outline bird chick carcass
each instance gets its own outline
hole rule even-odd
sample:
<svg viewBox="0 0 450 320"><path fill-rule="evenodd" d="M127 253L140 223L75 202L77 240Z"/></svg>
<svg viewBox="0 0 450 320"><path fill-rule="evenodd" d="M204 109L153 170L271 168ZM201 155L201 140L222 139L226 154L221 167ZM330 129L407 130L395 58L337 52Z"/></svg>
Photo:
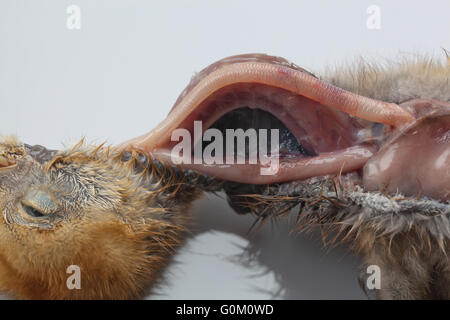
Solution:
<svg viewBox="0 0 450 320"><path fill-rule="evenodd" d="M46 299L123 299L143 297L155 282L189 227L189 204L203 192L225 192L232 207L237 213L254 213L258 222L292 214L298 219L294 227L299 231L320 225L326 242L346 241L362 259L360 281L368 296L384 299L405 299L450 298L450 261L448 257L450 232L450 64L426 59L410 59L397 64L379 66L360 63L356 67L337 71L321 78L281 58L258 54L249 54L226 58L208 67L195 76L176 102L168 117L150 133L113 147L88 145L82 142L67 151L52 151L40 146L30 146L10 137L1 138L0 147L0 290L17 298ZM377 265L382 279L380 288L371 291L366 288L366 266ZM82 276L81 290L71 290L67 284L67 267L78 266ZM229 134L240 130L248 144L229 144ZM251 132L266 133L276 129L278 140L273 141L261 135L252 141ZM271 151L259 154L255 163L248 160L253 151L263 149ZM244 162L233 162L240 156L244 156ZM214 159L204 160L205 153Z"/></svg>

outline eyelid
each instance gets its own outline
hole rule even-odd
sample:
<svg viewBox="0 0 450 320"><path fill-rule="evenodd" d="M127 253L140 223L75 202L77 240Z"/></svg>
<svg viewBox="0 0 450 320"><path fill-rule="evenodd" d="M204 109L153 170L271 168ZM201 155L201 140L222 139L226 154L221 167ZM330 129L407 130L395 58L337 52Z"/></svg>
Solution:
<svg viewBox="0 0 450 320"><path fill-rule="evenodd" d="M58 206L52 198L52 195L48 192L43 190L37 189L32 189L27 192L22 200L22 204L30 207L47 215L53 213L57 210Z"/></svg>

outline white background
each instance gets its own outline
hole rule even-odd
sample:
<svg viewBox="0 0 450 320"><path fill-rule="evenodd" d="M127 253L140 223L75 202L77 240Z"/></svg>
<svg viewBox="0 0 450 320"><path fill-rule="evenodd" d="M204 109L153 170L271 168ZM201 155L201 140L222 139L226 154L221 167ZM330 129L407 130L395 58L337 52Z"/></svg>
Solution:
<svg viewBox="0 0 450 320"><path fill-rule="evenodd" d="M71 1L41 0L0 0L0 134L17 134L23 142L56 148L85 136L89 141L115 144L148 131L164 118L179 94L195 72L221 58L239 53L259 52L282 56L319 75L327 66L344 65L361 56L375 60L383 58L397 59L399 53L421 53L442 58L442 47L450 49L450 1L367 1L363 0L293 1L192 1L75 0ZM357 262L344 246L326 253L316 235L306 237L289 235L289 222L265 228L259 233L246 235L252 219L235 215L223 200L211 196L196 204L196 227L186 246L180 252L165 276L165 281L151 297L156 298L283 298L331 298L346 299L365 298L356 282ZM67 7L72 4L81 7L81 30L70 30L66 27ZM369 30L365 24L369 16L366 11L370 5L378 5L381 11L381 30ZM254 256L247 262L243 248L252 247Z"/></svg>

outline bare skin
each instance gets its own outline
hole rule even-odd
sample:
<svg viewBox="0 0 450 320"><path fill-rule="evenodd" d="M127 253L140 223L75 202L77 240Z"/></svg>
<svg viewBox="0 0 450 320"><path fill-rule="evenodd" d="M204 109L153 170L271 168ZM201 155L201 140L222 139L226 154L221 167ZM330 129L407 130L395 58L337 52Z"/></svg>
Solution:
<svg viewBox="0 0 450 320"><path fill-rule="evenodd" d="M361 278L362 289L371 297L383 299L450 299L450 262L448 257L450 230L450 110L449 65L418 60L387 68L357 69L346 75L345 71L320 79L283 59L262 55L243 55L222 60L201 72L183 92L166 120L148 134L114 147L78 145L70 150L56 152L26 145L13 138L2 138L0 147L0 290L19 298L44 299L126 299L143 297L152 286L183 237L189 225L189 204L203 192L225 191L232 207L239 213L254 213L258 223L279 215L297 215L298 221L295 227L299 231L320 225L325 229L324 242L347 241L363 259ZM281 169L274 175L258 175L262 163L225 166L197 164L174 165L168 155L173 145L171 134L176 127L192 130L194 120L202 120L205 126L223 129L230 125L279 127L287 134L282 137L284 154L280 157ZM81 268L84 280L82 290L68 290L66 268L74 264ZM381 270L382 284L379 290L367 290L365 267L376 264Z"/></svg>

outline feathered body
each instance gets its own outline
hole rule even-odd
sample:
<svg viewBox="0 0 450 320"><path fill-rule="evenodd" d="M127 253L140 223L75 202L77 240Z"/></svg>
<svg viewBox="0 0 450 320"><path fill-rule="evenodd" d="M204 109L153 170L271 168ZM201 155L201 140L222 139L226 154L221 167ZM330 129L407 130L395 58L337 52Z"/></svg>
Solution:
<svg viewBox="0 0 450 320"><path fill-rule="evenodd" d="M336 222L341 225L346 225L355 238L354 245L357 251L362 253L365 263L362 267L361 272L364 289L364 280L367 275L365 267L369 265L378 265L383 272L382 277L383 285L379 291L371 292L381 299L450 299L450 261L449 257L450 247L450 205L429 199L420 199L420 193L416 199L402 199L402 195L388 196L381 192L374 195L362 194L364 201L359 201L360 209L355 213L347 214ZM416 98L425 99L433 99L450 102L450 60L446 52L446 62L422 57L413 57L399 63L386 62L384 66L365 63L358 64L352 69L345 69L328 77L328 81L340 87L362 95L385 101L397 103ZM373 210L373 206L382 208Z"/></svg>
<svg viewBox="0 0 450 320"><path fill-rule="evenodd" d="M450 204L427 198L421 198L419 194L414 198L405 197L401 194L389 195L381 190L377 192L365 192L360 188L354 186L351 177L322 177L288 185L272 186L258 190L259 195L246 197L249 206L256 215L265 217L282 213L292 214L292 207L298 216L297 229L302 230L317 226L328 228L327 231L322 230L323 239L325 243L331 244L338 240L346 240L363 259L360 276L361 287L371 297L382 299L450 299ZM368 63L363 61L349 68L330 69L324 77L325 81L352 92L383 101L398 103L416 98L433 99L450 102L450 58L446 62L420 57L411 58L399 63L387 62L383 65ZM380 290L367 290L366 283L368 265L378 265L382 271L382 285Z"/></svg>
<svg viewBox="0 0 450 320"><path fill-rule="evenodd" d="M85 146L81 143L66 152L59 152L42 164L28 156L10 159L16 163L16 174L0 180L0 192L16 197L35 185L47 189L55 197L59 208L49 220L38 217L25 220L22 215L13 215L14 200L4 196L0 200L5 221L0 224L0 289L18 298L45 299L127 299L143 297L157 277L159 272L180 242L189 220L188 206L200 193L183 183L184 176L164 167L148 163L148 158L136 153L111 154L110 148ZM70 265L76 265L81 269L82 286L80 290L69 290L66 284L69 275L66 271ZM26 154L24 146L10 139L8 143L8 150L2 155ZM0 150L4 150L6 144L1 144Z"/></svg>

